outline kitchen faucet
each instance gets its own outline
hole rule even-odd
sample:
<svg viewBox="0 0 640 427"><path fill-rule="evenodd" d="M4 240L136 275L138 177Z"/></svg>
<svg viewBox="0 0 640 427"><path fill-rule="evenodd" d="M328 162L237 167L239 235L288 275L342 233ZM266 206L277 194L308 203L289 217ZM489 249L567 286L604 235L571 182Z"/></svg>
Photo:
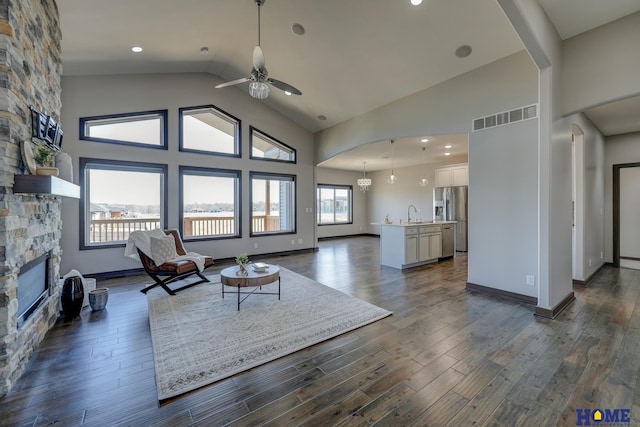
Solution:
<svg viewBox="0 0 640 427"><path fill-rule="evenodd" d="M412 204L410 205L409 206L407 212L407 220L410 224L411 221L410 212L411 207L413 207L415 213L417 214L418 212L417 208Z"/></svg>

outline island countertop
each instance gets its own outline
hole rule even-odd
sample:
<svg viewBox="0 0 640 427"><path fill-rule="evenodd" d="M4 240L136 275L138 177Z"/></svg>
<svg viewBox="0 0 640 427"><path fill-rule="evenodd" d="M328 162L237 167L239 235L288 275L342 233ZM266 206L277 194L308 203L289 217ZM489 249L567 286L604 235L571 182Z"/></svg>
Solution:
<svg viewBox="0 0 640 427"><path fill-rule="evenodd" d="M382 223L372 223L376 225L389 226L402 227L425 226L431 225L450 224L456 224L458 221L442 221L438 220L438 221L410 222L401 222L403 223L398 222L388 223L380 222Z"/></svg>

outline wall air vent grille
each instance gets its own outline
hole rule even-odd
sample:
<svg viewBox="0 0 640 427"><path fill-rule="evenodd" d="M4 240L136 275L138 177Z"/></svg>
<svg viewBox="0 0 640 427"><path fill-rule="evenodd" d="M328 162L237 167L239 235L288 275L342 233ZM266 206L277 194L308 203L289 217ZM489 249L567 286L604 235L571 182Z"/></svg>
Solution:
<svg viewBox="0 0 640 427"><path fill-rule="evenodd" d="M512 123L524 120L532 119L537 117L537 104L531 105L516 109L487 116L473 120L473 131L477 131L498 126L506 125Z"/></svg>

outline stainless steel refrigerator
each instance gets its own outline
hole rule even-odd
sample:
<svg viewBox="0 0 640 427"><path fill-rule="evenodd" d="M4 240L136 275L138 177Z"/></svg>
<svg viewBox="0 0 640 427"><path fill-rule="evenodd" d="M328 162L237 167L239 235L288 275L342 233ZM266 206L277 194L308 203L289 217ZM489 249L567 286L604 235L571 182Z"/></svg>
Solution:
<svg viewBox="0 0 640 427"><path fill-rule="evenodd" d="M440 187L434 188L434 196L433 200L434 212L433 220L457 221L456 230L456 251L467 252L467 238L468 230L467 219L468 209L467 205L468 199L468 186L458 186L456 187Z"/></svg>

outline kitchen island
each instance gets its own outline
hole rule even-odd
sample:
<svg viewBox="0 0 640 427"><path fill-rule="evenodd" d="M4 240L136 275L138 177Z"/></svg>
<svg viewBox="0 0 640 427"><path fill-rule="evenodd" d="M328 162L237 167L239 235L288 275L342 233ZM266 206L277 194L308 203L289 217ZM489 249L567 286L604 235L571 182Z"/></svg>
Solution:
<svg viewBox="0 0 640 427"><path fill-rule="evenodd" d="M457 221L437 221L433 222L418 222L389 224L381 223L380 243L381 265L401 269L437 262L439 258L453 256L455 250L451 236L455 235L454 228Z"/></svg>

